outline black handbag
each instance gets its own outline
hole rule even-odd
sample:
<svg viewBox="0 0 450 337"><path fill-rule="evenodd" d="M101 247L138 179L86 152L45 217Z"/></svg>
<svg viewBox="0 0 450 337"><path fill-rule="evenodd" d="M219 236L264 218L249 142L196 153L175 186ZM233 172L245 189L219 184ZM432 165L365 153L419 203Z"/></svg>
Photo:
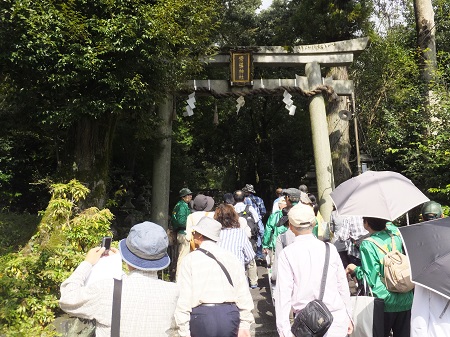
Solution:
<svg viewBox="0 0 450 337"><path fill-rule="evenodd" d="M329 246L326 242L326 253L319 298L310 302L301 310L297 313L294 319L294 322L291 328L291 332L297 337L323 337L330 327L333 321L333 316L326 306L322 301L325 289L326 280L330 255L330 250Z"/></svg>

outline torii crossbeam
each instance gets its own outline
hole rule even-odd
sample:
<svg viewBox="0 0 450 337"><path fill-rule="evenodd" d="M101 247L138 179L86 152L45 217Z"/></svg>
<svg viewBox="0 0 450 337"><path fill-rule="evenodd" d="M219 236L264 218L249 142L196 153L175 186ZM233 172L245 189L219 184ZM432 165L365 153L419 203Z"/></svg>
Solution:
<svg viewBox="0 0 450 337"><path fill-rule="evenodd" d="M254 80L247 86L237 86L226 80L192 80L187 82L184 89L191 92L195 91L201 94L208 94L217 97L271 94L270 90L277 90L277 88L293 88L311 97L309 106L312 134L320 211L324 219L329 219L332 208L332 202L329 195L334 187L332 161L323 91L330 91L337 95L348 96L352 95L354 89L352 80L334 80L330 78L322 78L320 66L334 67L350 65L354 60L367 46L369 38L361 38L320 44L297 46L290 48L275 46L245 47L252 50L253 66L258 67L292 67L305 66L306 76L298 76L294 79L264 79ZM167 228L168 218L170 179L170 157L171 145L173 98L169 96L167 101L159 107L159 115L165 124L160 128L164 136L160 145L160 152L155 155L154 168L152 202L152 219ZM209 66L228 66L232 60L230 54L225 52L204 60L205 64Z"/></svg>

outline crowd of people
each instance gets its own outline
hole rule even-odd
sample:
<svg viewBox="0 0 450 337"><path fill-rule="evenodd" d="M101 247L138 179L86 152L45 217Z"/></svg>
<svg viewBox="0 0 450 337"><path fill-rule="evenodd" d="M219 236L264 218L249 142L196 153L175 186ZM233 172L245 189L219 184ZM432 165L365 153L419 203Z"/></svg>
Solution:
<svg viewBox="0 0 450 337"><path fill-rule="evenodd" d="M277 188L272 207L268 215L263 199L257 196L253 185L247 184L241 189L224 195L217 205L212 197L202 194L193 195L191 189L183 188L179 191L179 200L172 211L170 225L176 235L177 252L175 261L171 261L167 253L169 244L167 233L162 227L151 222L143 222L132 227L127 237L119 242L119 249L99 247L92 248L87 254L85 260L61 286L60 307L69 314L84 319L95 320L96 336L142 336L251 337L251 327L254 322L254 305L250 290L258 287L257 265L267 265L273 290L276 324L279 336L292 336L291 327L293 318L311 301L320 297L322 279L326 284L322 300L332 314L333 320L326 337L344 337L350 335L354 328L349 282L368 285L374 296L384 301L383 337L450 337L450 310L446 311L449 304L446 299L423 287L403 292L392 292L383 281L383 253L378 244L391 251L394 246L402 252L402 241L397 227L385 219L355 216L341 216L335 208L327 222L322 218L315 198L304 185L294 188ZM100 265L99 261L110 259L117 264L119 255L129 271L117 277L123 281L118 284ZM423 204L422 215L424 220L442 217L442 207L434 202ZM158 272L167 268L170 264L176 267L175 280L165 281L158 278ZM95 282L86 282L94 272L103 275ZM433 303L433 308L424 309L424 305Z"/></svg>

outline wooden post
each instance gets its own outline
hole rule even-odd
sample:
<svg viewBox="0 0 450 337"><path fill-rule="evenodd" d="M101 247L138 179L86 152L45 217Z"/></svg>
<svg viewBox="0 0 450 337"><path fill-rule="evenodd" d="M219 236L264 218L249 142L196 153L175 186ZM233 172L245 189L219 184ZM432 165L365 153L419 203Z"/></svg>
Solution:
<svg viewBox="0 0 450 337"><path fill-rule="evenodd" d="M167 229L168 227L169 205L170 178L171 158L171 145L173 109L173 96L169 95L164 103L159 106L156 113L161 120L160 132L161 136L158 148L154 155L153 169L152 186L151 220Z"/></svg>
<svg viewBox="0 0 450 337"><path fill-rule="evenodd" d="M329 222L332 209L332 201L330 197L330 193L334 188L333 172L331 152L328 131L325 102L322 94L318 94L312 97L309 106L312 134L317 184L319 209L322 216L325 221ZM307 75L310 91L323 84L319 65L317 62L307 63L305 67L306 77Z"/></svg>
<svg viewBox="0 0 450 337"><path fill-rule="evenodd" d="M351 97L352 105L352 110L354 122L354 123L355 145L356 149L357 169L358 175L362 174L361 158L360 153L359 142L358 127L358 123L356 110L355 101L355 96L353 92Z"/></svg>

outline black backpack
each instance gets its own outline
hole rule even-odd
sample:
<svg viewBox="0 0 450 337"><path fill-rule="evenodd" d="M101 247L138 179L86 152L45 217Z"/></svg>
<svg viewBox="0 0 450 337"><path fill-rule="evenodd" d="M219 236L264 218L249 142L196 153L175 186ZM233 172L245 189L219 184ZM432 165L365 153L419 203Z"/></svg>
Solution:
<svg viewBox="0 0 450 337"><path fill-rule="evenodd" d="M239 216L244 218L247 222L248 226L250 227L251 235L251 239L256 240L258 235L259 230L257 222L256 223L252 215L252 214L249 210L250 205L246 205L246 207L243 211L238 213Z"/></svg>

